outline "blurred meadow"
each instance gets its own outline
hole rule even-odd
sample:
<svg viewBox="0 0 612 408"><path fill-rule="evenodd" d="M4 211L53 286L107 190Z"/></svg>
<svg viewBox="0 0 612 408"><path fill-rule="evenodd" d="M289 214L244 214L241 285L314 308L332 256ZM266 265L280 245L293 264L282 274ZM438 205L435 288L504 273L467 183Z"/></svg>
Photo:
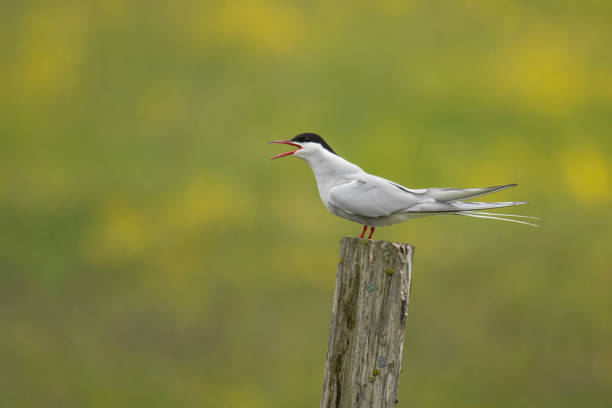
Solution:
<svg viewBox="0 0 612 408"><path fill-rule="evenodd" d="M0 7L0 405L6 407L311 407L319 405L340 237L360 234L360 226L328 214L320 201L310 168L294 157L271 162L267 158L286 149L264 143L309 131L321 134L338 153L369 171L411 187L477 187L515 182L519 187L490 196L490 200L527 200L531 203L508 212L542 217L540 228L460 217L435 217L377 229L375 238L417 245L398 407L612 407L612 216L612 1L393 1L344 3L320 1L13 1L3 0Z"/></svg>

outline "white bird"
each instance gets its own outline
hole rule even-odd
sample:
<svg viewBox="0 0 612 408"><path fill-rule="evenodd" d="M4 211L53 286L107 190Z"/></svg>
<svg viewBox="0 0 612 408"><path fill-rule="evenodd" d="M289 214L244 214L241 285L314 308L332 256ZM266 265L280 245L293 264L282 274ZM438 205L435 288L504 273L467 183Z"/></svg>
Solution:
<svg viewBox="0 0 612 408"><path fill-rule="evenodd" d="M441 188L411 189L386 179L367 173L356 165L340 157L319 135L312 133L302 133L289 140L281 140L269 142L294 146L298 149L276 155L270 160L288 156L294 156L306 161L313 171L321 200L330 213L364 225L360 238L363 238L368 226L371 228L368 240L372 237L375 227L386 226L412 219L428 216L447 214L502 220L535 226L535 224L505 217L536 218L519 215L479 212L483 210L525 204L525 201L505 202L468 202L462 201L516 186L518 184L511 184L481 188Z"/></svg>

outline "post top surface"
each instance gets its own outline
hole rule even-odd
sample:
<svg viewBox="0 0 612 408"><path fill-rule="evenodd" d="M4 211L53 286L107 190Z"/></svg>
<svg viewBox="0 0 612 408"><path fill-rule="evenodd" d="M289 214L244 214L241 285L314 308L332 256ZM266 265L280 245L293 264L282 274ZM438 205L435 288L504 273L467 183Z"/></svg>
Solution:
<svg viewBox="0 0 612 408"><path fill-rule="evenodd" d="M401 242L392 242L384 240L380 240L368 239L350 236L344 236L341 241L342 242L346 241L348 242L352 241L353 242L362 242L367 245L371 245L374 244L374 245L383 243L410 247L414 249L414 244L405 243Z"/></svg>

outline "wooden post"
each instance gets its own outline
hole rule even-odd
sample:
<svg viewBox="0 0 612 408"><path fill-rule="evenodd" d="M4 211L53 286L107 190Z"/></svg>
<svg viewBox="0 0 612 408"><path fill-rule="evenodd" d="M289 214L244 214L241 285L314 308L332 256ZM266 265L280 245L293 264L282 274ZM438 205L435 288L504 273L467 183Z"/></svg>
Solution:
<svg viewBox="0 0 612 408"><path fill-rule="evenodd" d="M412 273L412 260L414 249L412 245L382 241L373 241L345 236L341 241L339 263L337 271L321 406L323 408L392 407L396 405L403 343Z"/></svg>

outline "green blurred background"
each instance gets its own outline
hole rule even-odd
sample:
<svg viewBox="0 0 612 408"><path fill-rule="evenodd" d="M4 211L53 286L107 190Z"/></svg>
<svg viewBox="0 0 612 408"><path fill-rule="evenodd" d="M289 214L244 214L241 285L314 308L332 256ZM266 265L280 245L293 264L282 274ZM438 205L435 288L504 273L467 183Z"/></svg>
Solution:
<svg viewBox="0 0 612 408"><path fill-rule="evenodd" d="M263 144L307 131L318 132L340 154L369 171L411 187L474 187L516 182L520 187L491 196L491 200L527 200L532 203L513 211L543 217L540 228L459 217L434 217L376 230L375 238L417 245L398 407L612 407L612 326L611 321L612 173L612 3L608 1L384 1L380 2L278 1L0 1L0 405L10 407L311 407L319 405L339 239L360 233L360 226L328 214L319 199L311 171L305 163L292 158L271 162L267 158L286 149Z"/></svg>

